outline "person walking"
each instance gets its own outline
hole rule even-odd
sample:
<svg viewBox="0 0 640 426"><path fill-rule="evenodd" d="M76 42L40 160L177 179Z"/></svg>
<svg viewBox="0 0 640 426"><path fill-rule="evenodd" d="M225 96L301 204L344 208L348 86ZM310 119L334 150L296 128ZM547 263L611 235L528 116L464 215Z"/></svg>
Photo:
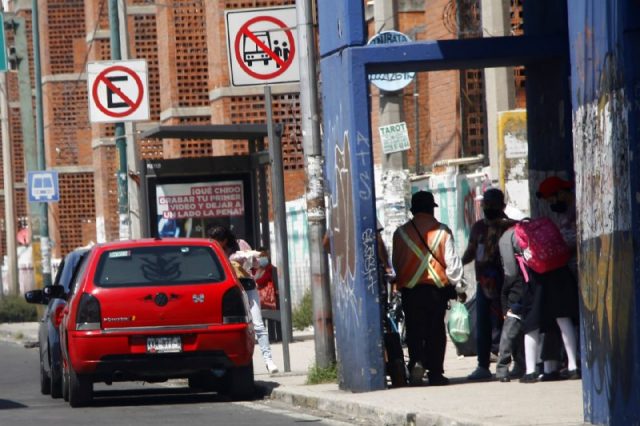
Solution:
<svg viewBox="0 0 640 426"><path fill-rule="evenodd" d="M410 385L417 386L423 384L423 377L426 369L430 386L448 385L449 381L444 375L444 361L446 342L446 335L444 319L449 299L455 299L457 293L462 302L466 298L462 264L455 250L452 233L448 227L434 218L434 209L437 205L431 192L419 191L412 196L410 211L414 217L396 230L393 236L392 262L396 275L396 285L401 292L403 309L405 317L409 358Z"/></svg>
<svg viewBox="0 0 640 426"><path fill-rule="evenodd" d="M496 330L496 335L500 337L503 321L503 310L501 306L501 295L504 277L499 248L499 239L505 231L517 222L508 218L504 212L506 206L503 192L496 188L490 188L485 191L481 202L484 218L474 223L471 228L467 247L462 257L462 263L467 264L474 261L477 285L476 296L476 339L478 363L477 367L466 379L473 381L492 379L492 374L489 368L493 335L492 331Z"/></svg>
<svg viewBox="0 0 640 426"><path fill-rule="evenodd" d="M261 311L259 294L254 279L249 272L256 262L260 252L254 251L246 241L236 238L235 234L229 229L223 226L215 226L209 230L208 235L211 239L215 240L220 244L227 255L237 273L239 279L250 279L252 285L244 286L250 305L250 311L254 328L260 349L267 369L270 374L278 373L279 369L273 360L269 340L268 333L263 321Z"/></svg>

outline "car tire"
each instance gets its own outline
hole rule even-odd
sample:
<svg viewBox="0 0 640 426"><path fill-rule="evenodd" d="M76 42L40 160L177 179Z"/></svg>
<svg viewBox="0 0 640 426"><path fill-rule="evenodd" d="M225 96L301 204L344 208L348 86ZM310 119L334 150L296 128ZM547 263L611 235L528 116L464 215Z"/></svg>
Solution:
<svg viewBox="0 0 640 426"><path fill-rule="evenodd" d="M69 401L69 379L68 374L63 367L62 376L62 396L64 401L67 402Z"/></svg>
<svg viewBox="0 0 640 426"><path fill-rule="evenodd" d="M50 393L51 386L51 382L50 378L47 374L44 369L44 362L42 357L42 353L40 353L40 390L43 395L46 395Z"/></svg>
<svg viewBox="0 0 640 426"><path fill-rule="evenodd" d="M93 383L90 376L77 374L70 366L68 372L69 381L68 382L68 390L69 403L71 407L80 407L88 405L92 401Z"/></svg>
<svg viewBox="0 0 640 426"><path fill-rule="evenodd" d="M227 371L225 383L225 392L234 400L249 400L254 396L255 392L253 365L253 361L249 365L241 367L232 368Z"/></svg>
<svg viewBox="0 0 640 426"><path fill-rule="evenodd" d="M61 372L56 370L52 368L51 371L51 377L50 382L51 386L50 389L50 393L52 398L61 398L63 395L63 383L62 376Z"/></svg>

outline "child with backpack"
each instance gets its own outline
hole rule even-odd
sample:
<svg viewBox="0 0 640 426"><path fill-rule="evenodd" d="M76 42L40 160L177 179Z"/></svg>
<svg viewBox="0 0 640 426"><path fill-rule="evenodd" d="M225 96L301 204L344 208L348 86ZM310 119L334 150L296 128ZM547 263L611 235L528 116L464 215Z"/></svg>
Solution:
<svg viewBox="0 0 640 426"><path fill-rule="evenodd" d="M516 256L522 255L515 238L515 226L504 232L499 241L499 247L504 273L504 280L501 295L501 304L503 309L504 321L500 341L498 358L496 366L496 378L501 382L508 382L513 378L521 378L525 373L523 335L526 320L534 297L533 287L528 285L518 263ZM514 364L513 370L508 370L513 358Z"/></svg>
<svg viewBox="0 0 640 426"><path fill-rule="evenodd" d="M573 320L578 317L578 296L576 280L568 265L572 256L572 251L565 241L557 226L547 217L533 220L523 220L514 227L514 245L515 257L520 263L523 278L530 288L531 299L531 308L523 324L526 365L526 374L520 381L527 383L535 382L538 378L535 369L541 333L551 332L559 328L568 362L568 379L580 379L580 372L577 366L577 345ZM552 360L545 360L545 373L542 380L556 380L561 378ZM541 190L549 190L546 179L541 185ZM560 182L557 177L554 182ZM520 249L521 256L517 256Z"/></svg>

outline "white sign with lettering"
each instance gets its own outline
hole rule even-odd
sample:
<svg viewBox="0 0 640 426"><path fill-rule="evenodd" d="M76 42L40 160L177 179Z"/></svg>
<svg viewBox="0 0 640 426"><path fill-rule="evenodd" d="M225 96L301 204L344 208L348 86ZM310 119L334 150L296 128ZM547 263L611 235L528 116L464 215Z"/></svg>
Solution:
<svg viewBox="0 0 640 426"><path fill-rule="evenodd" d="M394 73L368 74L369 81L381 90L388 92L393 92L401 90L413 81L416 72L398 72ZM384 31L377 34L368 41L368 45L399 43L404 43L413 41L406 35L397 31Z"/></svg>
<svg viewBox="0 0 640 426"><path fill-rule="evenodd" d="M410 148L410 144L406 122L402 122L379 127L379 132L381 140L383 153L386 154L407 150Z"/></svg>

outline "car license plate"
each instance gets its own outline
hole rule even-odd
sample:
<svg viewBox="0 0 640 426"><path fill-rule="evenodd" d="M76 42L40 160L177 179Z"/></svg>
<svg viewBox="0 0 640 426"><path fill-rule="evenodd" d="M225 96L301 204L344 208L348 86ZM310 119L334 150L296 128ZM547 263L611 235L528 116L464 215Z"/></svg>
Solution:
<svg viewBox="0 0 640 426"><path fill-rule="evenodd" d="M147 352L152 353L174 353L181 352L182 350L181 338L178 336L173 336L169 337L147 337Z"/></svg>

